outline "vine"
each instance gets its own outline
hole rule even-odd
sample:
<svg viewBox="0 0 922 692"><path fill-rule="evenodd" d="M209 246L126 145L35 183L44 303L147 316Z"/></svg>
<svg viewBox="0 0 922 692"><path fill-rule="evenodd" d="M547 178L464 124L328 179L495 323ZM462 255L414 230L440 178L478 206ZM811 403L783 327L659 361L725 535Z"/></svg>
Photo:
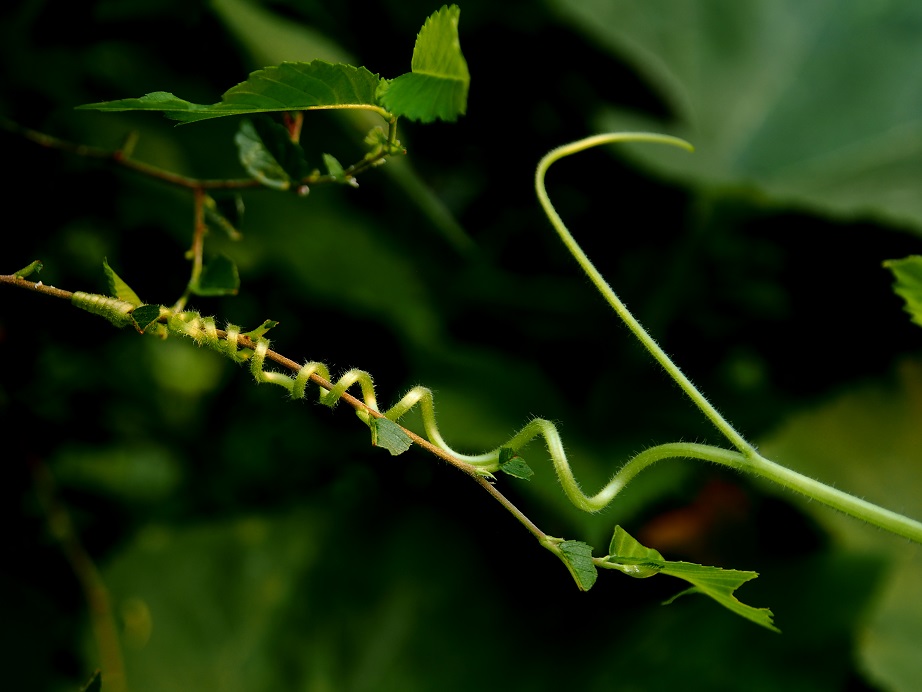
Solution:
<svg viewBox="0 0 922 692"><path fill-rule="evenodd" d="M324 63L292 63L256 72L213 105L192 104L165 92L83 107L101 110L157 110L184 123L230 115L282 112L282 123L258 119L244 121L236 138L241 158L252 179L203 182L185 178L130 160L131 141L114 153L79 147L25 128L9 127L39 144L113 161L148 176L194 190L195 222L191 249L192 271L186 290L171 307L143 303L129 286L104 262L110 295L65 291L28 278L42 269L38 260L13 274L0 276L3 283L69 300L74 306L146 335L187 338L240 364L246 363L255 381L283 387L294 400L308 398L309 385L318 387L318 402L331 408L343 400L371 431L373 443L396 455L416 444L470 476L518 519L540 544L563 561L581 591L593 587L599 569L613 569L638 578L663 573L690 582L689 592L703 593L745 618L774 631L771 610L747 606L736 599L733 592L757 573L669 561L616 526L606 555L597 558L588 544L546 535L496 488L496 472L526 480L534 473L520 452L536 438L542 438L564 493L577 509L594 513L608 506L639 472L666 458L699 459L765 478L846 514L921 544L922 524L794 472L762 456L699 391L627 309L571 235L550 200L545 183L546 173L554 162L590 148L613 143L642 142L693 149L686 141L655 133L614 133L592 136L554 149L541 159L534 174L537 198L559 238L618 317L733 448L677 441L653 446L629 458L596 494L586 494L575 477L556 426L548 420L534 419L498 447L480 454L462 454L448 445L438 427L432 390L415 386L390 408L380 410L371 374L357 368L347 371L334 382L326 365L315 360L300 364L272 350L265 334L277 324L269 320L250 332L230 323L219 329L215 319L185 308L190 296L237 292L236 268L225 263L204 263L206 212L215 208L207 189L235 189L260 186L306 194L310 185L327 182L354 185L356 175L403 151L395 135L398 116L426 122L437 118L451 120L464 113L469 75L457 44L458 8L444 7L427 20L417 39L411 73L386 81L362 68ZM389 131L375 130L365 139L370 151L357 163L344 168L332 156L324 155L327 172L307 171L299 145L303 111L329 108L373 110L385 119ZM399 421L414 408L420 411L424 436L399 425ZM278 99L278 89L296 91L294 98ZM290 372L266 369L268 360ZM433 77L440 83L426 91Z"/></svg>

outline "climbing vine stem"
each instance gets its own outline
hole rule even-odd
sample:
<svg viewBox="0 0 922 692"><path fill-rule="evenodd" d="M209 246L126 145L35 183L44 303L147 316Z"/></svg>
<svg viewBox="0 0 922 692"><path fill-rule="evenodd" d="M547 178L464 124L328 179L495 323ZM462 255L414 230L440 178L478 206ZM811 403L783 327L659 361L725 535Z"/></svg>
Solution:
<svg viewBox="0 0 922 692"><path fill-rule="evenodd" d="M704 414L733 445L742 452L754 452L753 448L713 406L691 382L634 317L573 238L552 204L546 191L545 180L546 172L553 163L567 156L601 145L620 142L648 142L669 145L693 151L692 145L678 138L654 133L610 133L589 137L551 150L540 161L537 168L535 181L537 196L547 216L564 244L588 276L594 285L634 335Z"/></svg>
<svg viewBox="0 0 922 692"><path fill-rule="evenodd" d="M568 465L552 452L556 469L565 491L576 506L589 511L595 511L607 505L627 483L643 469L658 460L673 457L695 458L710 461L765 478L856 518L922 544L922 523L845 493L780 465L763 457L716 409L693 384L634 317L594 266L570 233L552 204L546 190L545 179L547 171L553 163L567 156L601 145L616 143L640 142L662 144L693 151L692 145L682 139L656 133L621 132L595 135L553 149L541 159L536 169L535 182L537 196L548 218L564 244L598 290L632 333L702 412L738 451L731 451L708 445L674 443L648 448L628 461L599 493L589 498L579 491ZM556 439L556 430L545 430L544 434L550 448L559 443Z"/></svg>

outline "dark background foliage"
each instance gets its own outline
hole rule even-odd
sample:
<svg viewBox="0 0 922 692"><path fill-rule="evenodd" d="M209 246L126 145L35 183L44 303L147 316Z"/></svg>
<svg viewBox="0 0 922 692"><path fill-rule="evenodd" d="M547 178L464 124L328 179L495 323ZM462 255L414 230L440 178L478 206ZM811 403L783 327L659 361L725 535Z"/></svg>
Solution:
<svg viewBox="0 0 922 692"><path fill-rule="evenodd" d="M189 344L144 339L42 296L4 289L0 301L0 405L6 474L2 489L7 560L0 570L4 687L75 691L99 663L83 593L38 499L36 473L50 469L60 501L111 592L132 690L336 690L601 689L816 690L909 689L919 638L919 565L918 550L746 478L687 462L665 462L641 476L612 508L590 517L568 505L537 442L524 451L537 475L531 483L503 479L501 488L548 534L589 541L602 555L616 522L668 556L762 573L738 594L746 603L773 608L782 636L762 630L698 596L658 605L683 587L669 578L636 580L605 573L590 593L579 593L563 567L474 484L417 449L396 458L370 446L366 430L343 405L332 412L253 383L246 371ZM585 489L596 489L628 455L649 445L679 439L722 442L629 337L558 242L533 197L534 166L548 149L599 131L612 108L679 126L691 118L631 50L618 50L584 18L590 4L601 21L617 3L462 3L460 36L472 76L468 113L455 124L400 125L408 156L362 176L359 189L316 187L305 199L266 190L249 192L241 243L210 239L239 264L242 285L239 297L197 300L192 307L248 328L276 318L273 346L287 356L371 371L384 406L416 383L434 388L443 432L450 443L471 453L496 446L534 415L557 421ZM583 247L655 337L742 432L790 465L894 509L919 514L920 331L908 321L880 261L919 252L918 223L910 216L897 223L884 202L847 214L825 198L793 200L755 176L680 175L607 149L560 162L549 175L550 194ZM3 116L64 139L115 149L131 129L140 132L136 158L198 177L239 177L232 117L178 128L156 115L74 112L74 105L164 90L206 104L264 64L324 57L346 60L392 78L408 70L415 32L437 6L419 2L105 2L36 1L5 4L0 13ZM193 208L187 195L114 166L37 146L4 131L6 227L2 254L4 274L42 258L44 282L72 290L103 291L103 257L148 302L172 303L185 285ZM352 119L308 113L301 142L315 162L325 151L349 162L363 136ZM743 46L720 45L728 62L767 26L734 34L729 12L700 29L703 43L733 34ZM862 34L818 31L809 51L837 53ZM905 72L860 75L906 101ZM908 3L892 3L902 32L922 32ZM756 83L758 70L741 58L739 75L711 78ZM787 129L789 136L822 126L802 118ZM811 18L821 27L856 3ZM900 182L912 188L919 173L907 167ZM624 11L625 32L645 18ZM826 83L831 110L842 93ZM650 13L674 11L662 1Z"/></svg>

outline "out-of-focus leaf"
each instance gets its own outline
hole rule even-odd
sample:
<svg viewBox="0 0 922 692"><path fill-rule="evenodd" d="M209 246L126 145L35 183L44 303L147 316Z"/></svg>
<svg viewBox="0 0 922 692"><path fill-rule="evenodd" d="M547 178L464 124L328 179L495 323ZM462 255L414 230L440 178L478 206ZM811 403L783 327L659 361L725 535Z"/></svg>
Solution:
<svg viewBox="0 0 922 692"><path fill-rule="evenodd" d="M97 670L88 682L82 687L80 692L100 692L102 688L101 673Z"/></svg>
<svg viewBox="0 0 922 692"><path fill-rule="evenodd" d="M245 81L224 92L221 102L209 105L191 103L166 92L154 92L141 97L82 105L78 109L108 111L161 111L169 118L187 123L223 116L271 112L341 108L345 109L364 108L381 109L375 93L381 79L364 68L315 60L308 62L289 62L255 71Z"/></svg>
<svg viewBox="0 0 922 692"><path fill-rule="evenodd" d="M102 264L107 281L108 289L108 295L132 304L136 306L141 306L142 302L135 292L122 280L110 266L105 258Z"/></svg>
<svg viewBox="0 0 922 692"><path fill-rule="evenodd" d="M885 507L922 520L922 424L922 363L916 360L902 362L892 383L873 383L855 389L814 410L797 415L759 445L761 453L792 468ZM871 678L886 689L907 692L916 689L922 676L922 659L917 655L922 646L922 553L919 546L880 531L816 503L787 494L829 530L840 544L854 552L885 557L890 563L884 582L864 621L865 628L858 640L859 659Z"/></svg>
<svg viewBox="0 0 922 692"><path fill-rule="evenodd" d="M189 286L194 295L205 296L234 295L238 292L240 282L237 268L233 261L223 255L216 255L205 264L197 282Z"/></svg>
<svg viewBox="0 0 922 692"><path fill-rule="evenodd" d="M181 468L168 449L149 444L145 445L136 444L132 446L96 448L92 447L64 447L52 461L52 467L58 482L65 485L107 494L125 501L155 501L169 495L182 480Z"/></svg>
<svg viewBox="0 0 922 692"><path fill-rule="evenodd" d="M697 154L688 157L664 148L626 146L629 155L658 172L701 186L754 186L779 202L799 205L842 218L871 217L922 230L922 118L922 82L907 76L906 67L922 62L922 5L914 0L870 3L860 0L809 3L790 0L554 0L562 15L633 64L671 106L679 122L666 125L620 111L610 111L598 120L602 129L664 129L693 143Z"/></svg>
<svg viewBox="0 0 922 692"><path fill-rule="evenodd" d="M308 61L317 59L332 63L355 64L355 59L351 54L333 42L321 32L285 16L271 12L268 5L247 0L211 0L210 5L225 24L227 28L252 56L256 65L278 64L287 61Z"/></svg>
<svg viewBox="0 0 922 692"><path fill-rule="evenodd" d="M206 220L222 230L233 240L239 240L242 236L240 230L245 210L243 198L238 194L228 197L215 198L210 195L206 195L205 206Z"/></svg>
<svg viewBox="0 0 922 692"><path fill-rule="evenodd" d="M428 18L418 34L411 63L411 72L390 81L383 81L378 89L381 102L393 113L415 120L430 122L438 119L453 121L466 112L467 98L470 76L466 62L461 51L458 30L460 10L456 5L443 7Z"/></svg>
<svg viewBox="0 0 922 692"><path fill-rule="evenodd" d="M267 187L283 191L289 189L293 178L297 181L301 176L300 172L291 175L290 166L284 165L285 152L281 143L282 138L288 139L287 134L270 131L263 123L262 131L258 130L256 124L249 120L244 120L234 138L238 151L238 155L241 165L254 177ZM301 158L303 163L303 151Z"/></svg>
<svg viewBox="0 0 922 692"><path fill-rule="evenodd" d="M372 433L372 444L388 450L390 454L395 456L403 453L412 446L412 440L399 425L386 418L373 418L370 425Z"/></svg>
<svg viewBox="0 0 922 692"><path fill-rule="evenodd" d="M893 291L906 300L905 309L911 316L913 323L922 326L922 256L913 255L902 259L885 261L884 266L892 271L896 279Z"/></svg>

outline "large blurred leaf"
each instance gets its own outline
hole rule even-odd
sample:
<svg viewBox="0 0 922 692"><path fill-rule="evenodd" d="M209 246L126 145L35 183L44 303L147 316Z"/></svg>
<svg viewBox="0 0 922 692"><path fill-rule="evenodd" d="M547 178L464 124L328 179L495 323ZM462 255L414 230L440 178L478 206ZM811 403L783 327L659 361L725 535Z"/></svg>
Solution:
<svg viewBox="0 0 922 692"><path fill-rule="evenodd" d="M162 111L167 117L187 123L223 116L270 112L341 108L380 109L375 93L381 79L364 68L314 60L301 63L289 62L252 72L248 79L225 92L220 103L208 105L191 103L166 92L154 92L139 98L125 99L84 105L78 107L85 110L122 111L146 110Z"/></svg>
<svg viewBox="0 0 922 692"><path fill-rule="evenodd" d="M811 476L917 519L922 516L922 362L908 361L899 369L897 385L868 385L844 395L818 409L795 417L759 447L767 456ZM801 501L805 509L830 530L842 544L857 552L885 555L892 563L860 641L860 656L870 675L891 690L916 690L922 677L922 601L922 551L920 547L879 531L815 503Z"/></svg>
<svg viewBox="0 0 922 692"><path fill-rule="evenodd" d="M865 0L699 0L554 0L563 15L632 63L672 107L679 121L665 129L694 143L697 153L691 157L660 148L629 147L632 156L658 171L698 185L755 185L774 199L844 217L867 216L922 229L922 87L911 66L922 65L922 4L912 0L870 3ZM601 129L662 129L664 125L614 110L600 120Z"/></svg>

